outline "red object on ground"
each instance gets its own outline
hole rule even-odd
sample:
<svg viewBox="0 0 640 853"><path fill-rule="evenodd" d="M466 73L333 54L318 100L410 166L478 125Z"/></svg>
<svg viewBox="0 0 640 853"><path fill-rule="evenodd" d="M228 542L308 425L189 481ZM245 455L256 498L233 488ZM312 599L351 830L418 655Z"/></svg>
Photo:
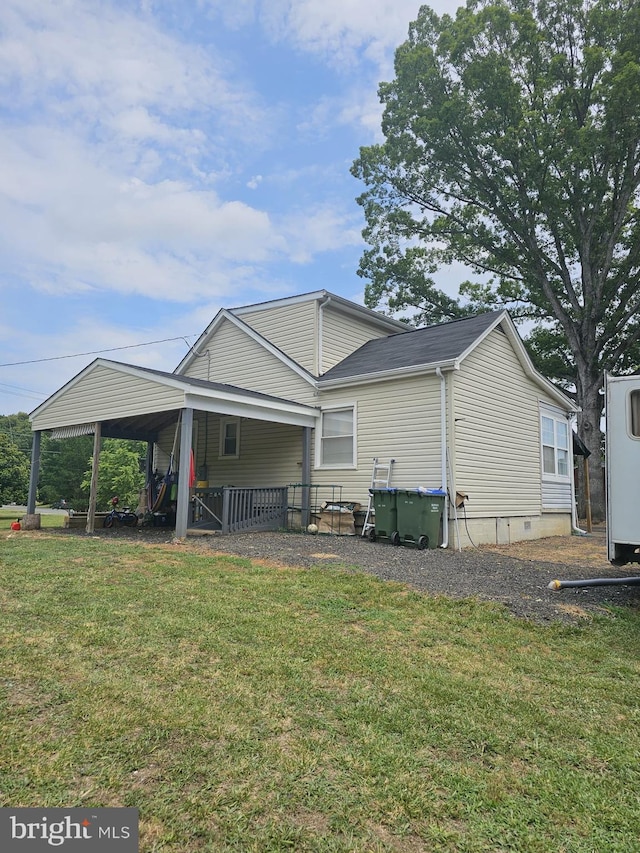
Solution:
<svg viewBox="0 0 640 853"><path fill-rule="evenodd" d="M15 521L11 523L11 529L15 531L17 531L21 530L21 525L19 521Z"/></svg>

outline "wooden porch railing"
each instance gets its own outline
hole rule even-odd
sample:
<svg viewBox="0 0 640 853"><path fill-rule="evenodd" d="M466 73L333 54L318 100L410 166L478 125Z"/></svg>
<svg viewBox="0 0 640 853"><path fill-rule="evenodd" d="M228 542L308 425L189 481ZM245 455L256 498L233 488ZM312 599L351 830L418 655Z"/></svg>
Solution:
<svg viewBox="0 0 640 853"><path fill-rule="evenodd" d="M287 518L288 494L288 487L240 487L224 486L209 488L195 493L192 503L191 521L188 529L202 529L219 530L222 534L246 531L272 530L285 527Z"/></svg>

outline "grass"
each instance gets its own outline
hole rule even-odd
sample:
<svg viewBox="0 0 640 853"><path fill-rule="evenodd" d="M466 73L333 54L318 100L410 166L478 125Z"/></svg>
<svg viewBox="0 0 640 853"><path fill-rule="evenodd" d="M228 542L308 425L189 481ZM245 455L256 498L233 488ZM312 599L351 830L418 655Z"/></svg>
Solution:
<svg viewBox="0 0 640 853"><path fill-rule="evenodd" d="M11 523L20 519L24 514L24 510L20 510L14 511L9 508L0 508L0 531L6 530L10 530ZM41 513L41 528L48 529L64 527L64 520L67 514L59 513ZM37 513L40 508L36 508Z"/></svg>
<svg viewBox="0 0 640 853"><path fill-rule="evenodd" d="M526 853L621 853L638 849L640 834L640 710L638 696L640 614L622 611L573 626L540 626L513 618L497 606L429 597L349 571L275 569L178 545L148 546L112 540L25 533L0 538L0 806L132 806L140 809L141 851L198 851L522 851Z"/></svg>

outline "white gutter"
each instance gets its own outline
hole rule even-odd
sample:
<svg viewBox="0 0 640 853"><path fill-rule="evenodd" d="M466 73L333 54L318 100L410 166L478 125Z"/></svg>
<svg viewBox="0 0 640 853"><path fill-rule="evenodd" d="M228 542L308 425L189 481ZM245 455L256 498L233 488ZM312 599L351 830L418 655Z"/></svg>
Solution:
<svg viewBox="0 0 640 853"><path fill-rule="evenodd" d="M573 432L574 420L576 417L575 413L570 413L567 415L569 432L569 464L570 478L571 500L571 515L572 533L578 535L588 535L586 531L578 527L574 469L573 442Z"/></svg>
<svg viewBox="0 0 640 853"><path fill-rule="evenodd" d="M318 331L318 341L317 356L318 360L317 369L317 377L321 376L323 371L323 312L324 307L331 302L331 296L327 295L323 301L319 302Z"/></svg>
<svg viewBox="0 0 640 853"><path fill-rule="evenodd" d="M405 367L387 369L374 372L327 380L323 379L318 379L318 390L327 390L340 387L346 387L371 383L387 380L408 377L419 374L436 372L438 368L459 370L459 364L457 359L434 363L413 365Z"/></svg>
<svg viewBox="0 0 640 853"><path fill-rule="evenodd" d="M448 544L449 534L448 530L449 512L449 504L447 474L447 427L446 404L446 379L440 367L437 367L435 371L440 380L441 387L441 467L442 489L446 495L444 503L443 520L443 541L440 547L444 549L448 548Z"/></svg>

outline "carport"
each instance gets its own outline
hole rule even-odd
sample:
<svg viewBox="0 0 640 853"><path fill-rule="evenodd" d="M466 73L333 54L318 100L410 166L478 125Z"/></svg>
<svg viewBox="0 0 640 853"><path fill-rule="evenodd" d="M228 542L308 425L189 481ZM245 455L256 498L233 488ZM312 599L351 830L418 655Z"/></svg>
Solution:
<svg viewBox="0 0 640 853"><path fill-rule="evenodd" d="M96 359L31 413L30 420L34 434L27 514L35 514L40 462L41 433L49 430L57 438L94 434L94 459L86 531L93 532L99 471L99 450L102 437L133 439L146 442L151 449L162 431L179 424L179 459L191 459L194 413L199 412L263 421L302 428L300 469L303 483L309 483L311 478L311 431L320 415L318 409L291 401L226 384L207 381L103 359ZM188 531L190 498L189 477L180 475L177 486L176 511L176 538L184 538Z"/></svg>

